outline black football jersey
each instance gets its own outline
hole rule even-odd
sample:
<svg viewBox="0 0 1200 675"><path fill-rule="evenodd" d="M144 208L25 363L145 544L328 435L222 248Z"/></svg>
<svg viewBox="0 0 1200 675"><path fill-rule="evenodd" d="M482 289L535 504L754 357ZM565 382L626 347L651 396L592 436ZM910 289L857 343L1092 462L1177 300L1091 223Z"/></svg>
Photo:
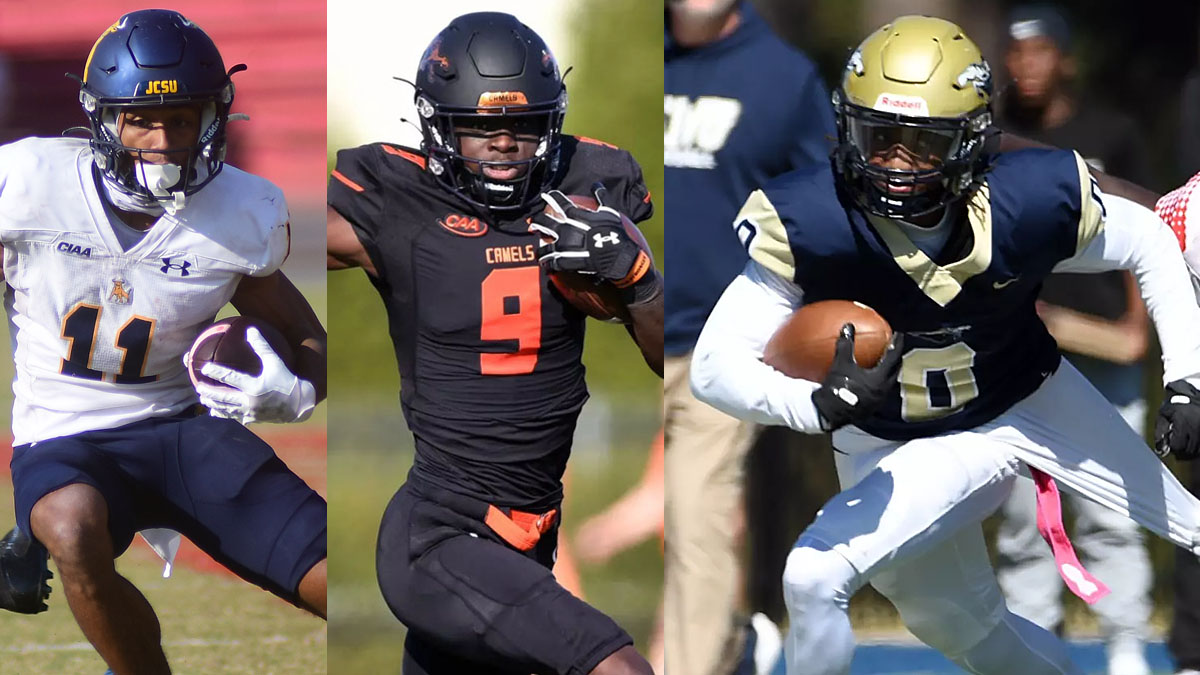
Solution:
<svg viewBox="0 0 1200 675"><path fill-rule="evenodd" d="M541 209L540 204L495 220L440 185L426 170L426 158L419 150L379 143L339 151L328 189L328 203L351 224L379 275L371 279L384 301L400 374L402 410L416 441L416 457L410 479L427 480L443 488L485 499L497 505L536 509L551 506L561 498L561 480L579 411L588 397L581 360L585 316L562 299L535 258L538 237L527 231L526 219ZM628 152L594 140L564 136L554 187L568 194L591 195L594 182L605 183L611 205L637 222L649 218L653 209L639 166Z"/></svg>

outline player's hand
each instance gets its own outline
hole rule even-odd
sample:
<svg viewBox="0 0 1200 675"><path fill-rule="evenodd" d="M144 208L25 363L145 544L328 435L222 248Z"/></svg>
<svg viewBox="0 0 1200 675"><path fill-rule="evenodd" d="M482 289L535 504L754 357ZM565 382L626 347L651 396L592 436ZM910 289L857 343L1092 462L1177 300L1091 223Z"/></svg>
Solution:
<svg viewBox="0 0 1200 675"><path fill-rule="evenodd" d="M1155 453L1164 458L1171 453L1183 461L1192 460L1200 456L1200 391L1184 380L1177 380L1168 384L1165 391L1163 403L1159 411L1155 426Z"/></svg>
<svg viewBox="0 0 1200 675"><path fill-rule="evenodd" d="M882 404L898 376L903 350L903 335L896 332L879 363L868 369L861 368L854 359L854 325L847 323L842 328L836 346L834 360L822 385L812 396L824 430L831 431L868 417Z"/></svg>
<svg viewBox="0 0 1200 675"><path fill-rule="evenodd" d="M643 278L650 269L649 259L638 244L628 236L623 226L621 214L605 204L606 189L598 183L593 189L598 205L595 211L575 205L558 189L540 195L550 209L532 217L529 229L541 235L542 241L537 252L539 262L551 271L572 271L596 276L597 281L608 281L621 288L629 287Z"/></svg>
<svg viewBox="0 0 1200 675"><path fill-rule="evenodd" d="M237 371L215 363L206 363L201 370L202 374L226 385L231 389L200 383L197 387L201 403L210 409L212 416L236 419L245 424L256 422L269 422L284 423L305 421L315 408L316 395L314 385L298 377L289 370L259 331L252 326L246 329L246 339L262 362L262 372L257 376Z"/></svg>

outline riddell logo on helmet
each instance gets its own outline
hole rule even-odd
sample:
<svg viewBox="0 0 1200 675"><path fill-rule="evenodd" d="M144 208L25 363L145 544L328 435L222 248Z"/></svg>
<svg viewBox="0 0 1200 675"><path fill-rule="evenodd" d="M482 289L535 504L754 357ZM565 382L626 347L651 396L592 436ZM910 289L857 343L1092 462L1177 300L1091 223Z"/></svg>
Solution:
<svg viewBox="0 0 1200 675"><path fill-rule="evenodd" d="M873 107L877 111L893 112L904 115L929 117L929 108L927 102L920 96L909 96L884 93L879 95Z"/></svg>
<svg viewBox="0 0 1200 675"><path fill-rule="evenodd" d="M447 214L443 219L438 219L437 223L447 230L453 233L461 236L474 237L481 236L487 232L488 228L488 224L476 217L470 217L458 214Z"/></svg>
<svg viewBox="0 0 1200 675"><path fill-rule="evenodd" d="M526 95L522 92L498 91L496 92L485 92L480 95L477 105L484 107L489 107L511 105L527 105L528 101Z"/></svg>

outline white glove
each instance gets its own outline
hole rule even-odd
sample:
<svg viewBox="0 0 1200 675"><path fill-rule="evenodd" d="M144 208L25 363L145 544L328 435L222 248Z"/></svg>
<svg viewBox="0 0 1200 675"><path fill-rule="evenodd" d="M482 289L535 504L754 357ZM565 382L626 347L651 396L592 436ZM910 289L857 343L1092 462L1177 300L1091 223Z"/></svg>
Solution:
<svg viewBox="0 0 1200 675"><path fill-rule="evenodd" d="M209 408L211 416L235 419L244 424L255 422L287 423L304 421L311 415L316 403L315 387L309 382L298 377L289 370L256 328L248 327L246 333L247 342L263 362L261 375L253 376L212 362L204 364L200 373L233 388L220 387L201 382L196 387L201 403Z"/></svg>

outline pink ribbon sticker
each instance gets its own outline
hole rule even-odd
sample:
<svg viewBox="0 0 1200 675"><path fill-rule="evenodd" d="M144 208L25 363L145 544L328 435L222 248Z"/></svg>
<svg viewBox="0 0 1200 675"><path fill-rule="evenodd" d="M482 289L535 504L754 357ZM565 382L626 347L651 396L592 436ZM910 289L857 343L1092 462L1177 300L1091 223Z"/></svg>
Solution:
<svg viewBox="0 0 1200 675"><path fill-rule="evenodd" d="M1063 580L1071 591L1087 603L1092 604L1109 594L1110 590L1106 585L1087 571L1080 562L1070 542L1063 523L1060 496L1056 483L1051 476L1033 467L1029 467L1037 489L1037 527L1042 536L1052 548L1057 568Z"/></svg>

